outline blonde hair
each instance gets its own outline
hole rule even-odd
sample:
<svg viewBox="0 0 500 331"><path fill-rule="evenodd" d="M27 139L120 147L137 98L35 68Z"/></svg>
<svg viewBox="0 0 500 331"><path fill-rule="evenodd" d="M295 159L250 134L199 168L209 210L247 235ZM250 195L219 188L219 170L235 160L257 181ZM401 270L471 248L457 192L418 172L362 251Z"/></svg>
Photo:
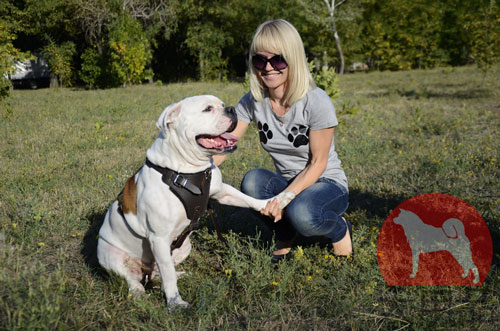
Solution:
<svg viewBox="0 0 500 331"><path fill-rule="evenodd" d="M254 34L250 48L249 57L250 90L254 98L261 103L264 99L267 88L261 80L256 69L251 64L251 60L252 56L259 52L263 51L282 55L288 64L288 76L285 94L285 100L290 106L303 97L304 97L310 87L316 86L309 70L301 37L293 25L282 19L265 21L257 29Z"/></svg>

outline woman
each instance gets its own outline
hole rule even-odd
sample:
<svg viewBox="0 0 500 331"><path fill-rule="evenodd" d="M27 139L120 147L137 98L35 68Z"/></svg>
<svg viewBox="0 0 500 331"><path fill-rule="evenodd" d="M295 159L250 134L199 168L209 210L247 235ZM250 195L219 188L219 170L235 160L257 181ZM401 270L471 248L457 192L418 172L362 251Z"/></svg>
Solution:
<svg viewBox="0 0 500 331"><path fill-rule="evenodd" d="M250 49L250 92L241 99L236 108L238 116L238 124L233 134L241 138L247 129L250 121L256 121L262 146L272 156L277 172L261 169L253 169L246 174L242 182L242 191L251 196L261 199L271 198L283 191L294 191L296 196L284 210L280 209L276 200L271 201L260 213L265 216L265 222L275 231L276 241L276 249L271 256L273 263L290 256L290 251L297 233L306 236L325 236L331 240L335 255L346 256L352 254L351 225L341 215L348 207L348 195L347 180L334 147L334 127L338 124L333 104L327 94L316 86L309 71L302 41L296 29L287 21L279 19L265 22L256 29ZM215 163L220 165L224 158L216 158Z"/></svg>

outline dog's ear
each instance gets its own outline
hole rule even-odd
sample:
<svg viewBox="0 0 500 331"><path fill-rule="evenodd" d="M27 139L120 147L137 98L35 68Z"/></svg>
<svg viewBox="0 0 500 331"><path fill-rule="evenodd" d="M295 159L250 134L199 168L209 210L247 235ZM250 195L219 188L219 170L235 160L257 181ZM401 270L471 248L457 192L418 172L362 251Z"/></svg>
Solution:
<svg viewBox="0 0 500 331"><path fill-rule="evenodd" d="M156 124L157 128L161 130L168 128L169 124L173 123L178 116L180 112L182 106L180 102L168 106L164 111L163 111L158 120Z"/></svg>

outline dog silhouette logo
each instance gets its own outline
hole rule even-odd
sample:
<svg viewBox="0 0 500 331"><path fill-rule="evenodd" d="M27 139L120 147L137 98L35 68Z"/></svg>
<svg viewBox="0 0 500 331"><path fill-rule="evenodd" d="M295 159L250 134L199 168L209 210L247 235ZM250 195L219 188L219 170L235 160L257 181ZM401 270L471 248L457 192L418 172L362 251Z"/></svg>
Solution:
<svg viewBox="0 0 500 331"><path fill-rule="evenodd" d="M463 278L467 277L470 270L474 276L473 284L479 283L479 276L477 268L473 263L469 240L465 235L463 223L459 219L451 218L446 220L440 228L425 224L415 213L401 209L399 216L393 219L394 223L402 226L407 240L410 246L412 254L412 272L408 278L414 278L418 271L418 266L420 253L424 253L435 252L445 250L449 252L461 266L464 269Z"/></svg>
<svg viewBox="0 0 500 331"><path fill-rule="evenodd" d="M384 223L380 232L377 247L377 258L382 275L388 285L481 285L489 273L493 253L491 236L485 222L479 214L472 206L461 200L450 195L438 193L428 193L411 198L394 209Z"/></svg>

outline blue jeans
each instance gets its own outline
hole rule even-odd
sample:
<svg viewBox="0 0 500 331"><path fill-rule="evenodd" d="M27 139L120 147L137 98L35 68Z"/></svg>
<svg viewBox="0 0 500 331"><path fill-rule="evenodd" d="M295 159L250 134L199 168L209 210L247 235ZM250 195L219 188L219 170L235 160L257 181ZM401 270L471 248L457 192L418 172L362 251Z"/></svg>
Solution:
<svg viewBox="0 0 500 331"><path fill-rule="evenodd" d="M346 188L332 179L322 177L314 184L296 196L284 210L283 218L276 223L270 217L262 216L264 222L275 232L276 240L286 242L291 240L295 237L297 232L303 236L324 236L328 238L334 243L339 241L346 235L347 227L341 216L348 207L348 192ZM241 184L241 191L257 199L268 199L282 192L293 180L289 180L271 171L259 168L248 171Z"/></svg>

